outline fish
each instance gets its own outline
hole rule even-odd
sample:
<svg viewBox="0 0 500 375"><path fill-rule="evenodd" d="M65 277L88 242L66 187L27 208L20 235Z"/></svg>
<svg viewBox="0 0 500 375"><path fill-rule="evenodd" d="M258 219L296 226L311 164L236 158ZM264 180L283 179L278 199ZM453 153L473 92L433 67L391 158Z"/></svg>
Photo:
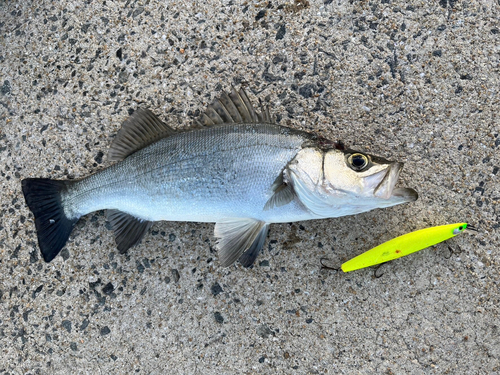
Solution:
<svg viewBox="0 0 500 375"><path fill-rule="evenodd" d="M107 158L115 164L86 177L72 180L61 180L42 178L26 178L22 180L22 189L27 205L33 214L41 255L46 262L52 261L66 244L74 226L81 217L95 211L105 210L115 236L117 248L121 253L138 244L155 221L174 221L215 223L214 232L220 265L229 266L238 260L245 267L252 266L267 238L270 224L340 217L415 201L419 197L415 189L395 187L404 164L347 148L341 141L331 141L315 134L277 124L268 106L261 103L258 109L253 106L244 88L237 90L233 87L229 92L224 92L208 106L194 126L186 130L176 130L161 120L149 109L139 108L125 120L112 143Z"/></svg>

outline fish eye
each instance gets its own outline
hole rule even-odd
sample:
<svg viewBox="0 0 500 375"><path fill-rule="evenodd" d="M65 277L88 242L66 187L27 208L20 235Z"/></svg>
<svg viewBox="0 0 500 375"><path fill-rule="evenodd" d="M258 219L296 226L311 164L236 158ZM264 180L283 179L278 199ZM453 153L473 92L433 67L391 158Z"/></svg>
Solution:
<svg viewBox="0 0 500 375"><path fill-rule="evenodd" d="M355 171L361 171L367 167L369 163L369 160L367 156L359 153L356 153L349 156L348 161L349 166Z"/></svg>

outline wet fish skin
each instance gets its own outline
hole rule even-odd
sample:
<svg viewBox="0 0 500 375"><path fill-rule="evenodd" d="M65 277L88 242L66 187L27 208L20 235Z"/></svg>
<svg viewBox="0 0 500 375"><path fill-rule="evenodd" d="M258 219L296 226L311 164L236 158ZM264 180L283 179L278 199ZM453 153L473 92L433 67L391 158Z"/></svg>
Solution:
<svg viewBox="0 0 500 375"><path fill-rule="evenodd" d="M229 218L248 217L272 223L305 220L318 218L297 201L285 206L264 210L264 206L272 193L271 187L276 178L304 146L313 140L310 134L271 124L238 124L234 125L217 126L180 133L161 140L131 155L127 159L71 185L62 196L62 201L67 218L75 219L100 209L116 209L143 220L152 221L166 220L171 221L216 222Z"/></svg>
<svg viewBox="0 0 500 375"><path fill-rule="evenodd" d="M243 88L238 92L234 89L228 94L224 94L209 106L202 119L207 127L178 133L162 122L151 111L138 109L123 125L110 148L109 159L119 161L112 166L80 180L66 181L43 179L26 179L21 182L26 201L34 215L40 249L45 261L51 261L65 245L73 227L80 217L94 211L106 209L114 231L118 249L123 252L140 241L153 221L165 220L178 221L215 222L215 236L219 239L217 244L221 265L228 266L238 259L246 267L253 263L265 241L269 224L349 215L417 200L417 194L413 189L395 188L402 164L344 148L342 144L328 141L312 134L273 124L269 108L261 108L261 113L254 110Z"/></svg>

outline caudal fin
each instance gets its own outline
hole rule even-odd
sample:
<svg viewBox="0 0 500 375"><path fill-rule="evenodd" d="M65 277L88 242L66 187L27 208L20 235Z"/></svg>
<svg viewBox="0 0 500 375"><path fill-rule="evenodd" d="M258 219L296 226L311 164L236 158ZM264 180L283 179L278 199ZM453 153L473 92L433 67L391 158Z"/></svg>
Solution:
<svg viewBox="0 0 500 375"><path fill-rule="evenodd" d="M50 262L59 253L66 243L72 230L78 219L70 219L65 215L61 200L61 192L66 190L68 185L72 182L58 180L30 178L22 180L22 189L26 202L33 214L34 214L39 246L43 257L46 262Z"/></svg>

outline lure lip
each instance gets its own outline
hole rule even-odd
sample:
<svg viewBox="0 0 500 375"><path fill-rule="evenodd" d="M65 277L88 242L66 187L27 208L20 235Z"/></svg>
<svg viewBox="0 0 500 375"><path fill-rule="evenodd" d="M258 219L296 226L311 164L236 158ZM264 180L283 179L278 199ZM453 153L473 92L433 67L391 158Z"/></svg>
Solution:
<svg viewBox="0 0 500 375"><path fill-rule="evenodd" d="M470 230L475 232L479 232L479 229L473 225L466 223L464 223L464 228L459 228L455 229L453 233L456 235L457 235L460 233L465 231L466 230Z"/></svg>

